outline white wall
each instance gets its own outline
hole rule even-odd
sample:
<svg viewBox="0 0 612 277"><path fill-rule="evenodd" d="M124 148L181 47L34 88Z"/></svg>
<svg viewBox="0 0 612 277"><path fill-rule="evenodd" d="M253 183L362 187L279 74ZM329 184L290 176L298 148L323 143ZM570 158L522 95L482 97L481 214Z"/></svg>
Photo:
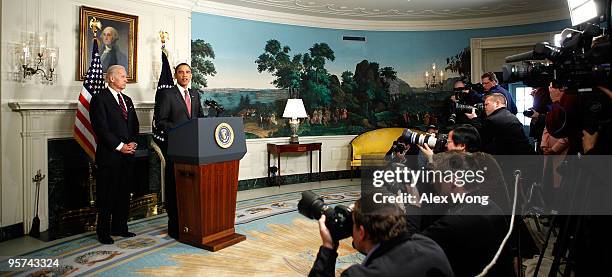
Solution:
<svg viewBox="0 0 612 277"><path fill-rule="evenodd" d="M321 142L321 172L346 170L349 169L350 148L349 143L356 135L340 135L342 136L306 137L299 137L300 143L308 143ZM280 138L256 139L247 140L247 153L240 163L239 180L267 177L268 164L267 143L288 143L288 137ZM280 160L281 166L281 175L287 175L309 173L310 161L308 153L283 153ZM312 153L312 167L313 173L318 173L319 169L318 164L318 150ZM277 156L271 155L270 165L277 165Z"/></svg>
<svg viewBox="0 0 612 277"><path fill-rule="evenodd" d="M169 32L170 38L167 47L175 62L189 61L190 57L191 17L189 2L174 1L174 6L165 6L165 1L151 0L125 0L121 1L103 0L92 1L88 0L73 1L67 0L2 0L1 68L0 111L0 152L2 156L0 163L0 227L23 222L27 231L34 212L33 204L35 197L34 185L31 179L39 168L48 177L46 139L71 136L71 130L75 112L75 104L83 82L75 80L79 51L78 39L79 33L79 9L81 5L139 16L137 83L128 84L127 92L135 102L141 125L141 132L150 132L150 128L155 83L159 75L161 44L158 37L158 31L163 29ZM22 36L26 32L47 32L49 46L59 48L58 79L54 85L45 85L34 79L22 82L19 77L13 53ZM348 170L349 143L354 136L349 136L301 137L301 142L322 142L322 171ZM247 141L248 152L241 162L239 180L267 177L267 143L287 143L289 138L272 138L268 139L256 139ZM283 175L307 173L309 168L308 154L283 154L281 161ZM48 223L47 204L47 178L41 184L41 200L40 206L41 229L45 230ZM313 172L318 172L318 153L313 153ZM277 160L273 156L270 164L275 165Z"/></svg>
<svg viewBox="0 0 612 277"><path fill-rule="evenodd" d="M24 221L24 199L31 196L24 196L24 187L33 185L31 179L38 168L28 168L28 172L24 172L26 162L23 158L24 147L22 141L23 122L21 114L10 109L8 103L13 102L50 103L75 103L83 81L76 81L76 75L79 46L79 9L81 5L135 15L139 16L138 45L138 83L128 84L127 92L137 104L151 104L154 99L154 87L159 75L160 47L158 32L165 28L170 34L170 41L166 44L171 54L176 54L176 60L185 61L189 59L190 53L191 23L191 11L186 8L164 6L155 2L138 0L82 0L78 1L64 0L2 0L2 30L1 37L2 53L0 103L0 152L2 156L1 165L0 206L0 227L11 225ZM16 44L21 41L22 33L27 32L46 32L48 36L48 46L59 48L58 81L53 85L44 85L34 80L24 82L14 81L17 70L13 53ZM143 127L142 131L150 131L150 119L145 116L141 120ZM56 125L66 125L65 122L56 122ZM68 121L74 121L74 117L69 117ZM39 164L47 161L35 161Z"/></svg>

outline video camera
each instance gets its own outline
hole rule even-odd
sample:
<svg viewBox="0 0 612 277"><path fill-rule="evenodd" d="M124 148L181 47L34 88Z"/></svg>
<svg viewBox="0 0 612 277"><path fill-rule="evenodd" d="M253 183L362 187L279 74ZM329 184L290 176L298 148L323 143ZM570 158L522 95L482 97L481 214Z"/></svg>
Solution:
<svg viewBox="0 0 612 277"><path fill-rule="evenodd" d="M473 91L479 94L484 94L484 87L482 83L477 83L473 84L469 82L464 82L464 87L458 87L453 89L454 92L457 99L460 99L463 92L463 91L468 90Z"/></svg>
<svg viewBox="0 0 612 277"><path fill-rule="evenodd" d="M561 86L574 91L585 88L592 88L600 85L609 86L611 78L610 71L610 62L612 58L612 50L609 31L612 26L610 19L610 0L604 0L592 5L577 5L576 1L568 1L572 23L575 29L567 28L562 33L555 36L555 45L545 42L537 43L531 51L506 57L506 63L522 62L519 64L506 64L503 68L503 81L512 82L522 81L525 85L533 87L548 87L551 81L555 80L559 81Z"/></svg>
<svg viewBox="0 0 612 277"><path fill-rule="evenodd" d="M451 103L450 111L450 115L447 121L451 124L456 124L458 119L457 113L460 117L459 120L461 124L467 119L461 114L467 113L471 113L471 106L474 105L474 108L480 113L483 109L475 105L482 105L482 96L484 93L484 86L480 83L472 84L469 80L465 79L460 79L459 81L465 85L461 87L457 87L453 89L454 93L454 97L455 101Z"/></svg>
<svg viewBox="0 0 612 277"><path fill-rule="evenodd" d="M611 115L609 101L599 92L594 90L598 86L611 87L612 79L610 64L612 60L612 47L610 43L610 29L611 25L610 14L611 6L610 1L598 1L599 9L589 12L594 16L590 18L578 17L574 18L574 15L587 14L585 11L577 11L588 6L574 6L568 1L574 29L567 28L560 34L556 36L559 42L553 45L547 42L536 43L532 51L506 57L507 63L522 62L518 64L506 64L503 68L503 80L510 83L521 81L527 86L536 87L548 87L551 82L557 87L563 89L566 94L577 94L577 101L568 104L579 113L567 115L580 118L569 120L583 126L568 126L564 131L557 133L550 133L556 137L562 137L582 129L592 133L604 125L609 124ZM603 11L597 14L596 10Z"/></svg>
<svg viewBox="0 0 612 277"><path fill-rule="evenodd" d="M317 220L324 214L326 217L325 225L330 231L333 241L339 241L352 235L353 220L351 207L342 205L337 205L334 207L325 204L323 198L310 191L302 191L302 197L298 203L298 212L308 218Z"/></svg>

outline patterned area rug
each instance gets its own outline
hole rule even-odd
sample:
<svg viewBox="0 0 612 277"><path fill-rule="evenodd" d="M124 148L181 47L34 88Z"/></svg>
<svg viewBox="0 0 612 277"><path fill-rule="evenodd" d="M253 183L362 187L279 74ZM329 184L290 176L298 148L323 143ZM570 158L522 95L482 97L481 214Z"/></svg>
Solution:
<svg viewBox="0 0 612 277"><path fill-rule="evenodd" d="M89 275L114 276L304 276L308 274L321 244L316 221L305 218L296 211L301 194L297 192L277 195L238 202L236 220L236 232L246 235L248 240L214 253L180 243L167 236L166 229L167 217L161 216L130 224L130 230L138 235L133 238L125 238L115 237L115 245L102 245L98 243L94 234L86 234L58 244L23 255L22 258L41 258L58 259L58 266L44 269L39 268L16 271L7 267L6 259L1 261L0 276L74 276ZM326 203L335 204L341 203L346 204L354 202L359 196L359 186L345 186L324 189L312 190L324 197ZM359 263L364 257L353 249L350 238L341 242L338 252L337 275L345 268L354 263Z"/></svg>

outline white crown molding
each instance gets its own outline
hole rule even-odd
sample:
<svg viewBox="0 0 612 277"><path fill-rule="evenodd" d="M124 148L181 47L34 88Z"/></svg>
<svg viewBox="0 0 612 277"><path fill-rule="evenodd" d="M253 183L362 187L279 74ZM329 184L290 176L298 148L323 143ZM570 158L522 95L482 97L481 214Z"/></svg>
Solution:
<svg viewBox="0 0 612 277"><path fill-rule="evenodd" d="M197 0L129 0L136 3L142 3L150 5L152 5L160 7L170 8L187 11L192 11L192 9L194 5Z"/></svg>
<svg viewBox="0 0 612 277"><path fill-rule="evenodd" d="M199 12L216 15L251 20L274 23L313 27L349 30L384 31L424 31L470 29L494 27L514 26L519 25L539 23L559 20L568 19L569 15L567 9L561 8L554 10L538 11L533 13L513 15L452 20L420 21L388 21L339 19L293 14L262 10L208 1L199 1L195 0L192 12Z"/></svg>

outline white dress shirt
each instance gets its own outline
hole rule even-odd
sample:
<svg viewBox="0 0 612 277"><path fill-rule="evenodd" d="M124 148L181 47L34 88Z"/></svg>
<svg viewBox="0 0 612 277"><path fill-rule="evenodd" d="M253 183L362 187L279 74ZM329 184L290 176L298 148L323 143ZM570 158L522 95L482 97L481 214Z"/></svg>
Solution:
<svg viewBox="0 0 612 277"><path fill-rule="evenodd" d="M120 95L120 93L116 91L112 88L109 85L108 88L111 92L118 105L121 106L118 97L120 97L122 97L122 99L125 106L127 112L127 107L125 99L121 96ZM120 152L124 144L123 142L119 142L121 143L115 149Z"/></svg>

